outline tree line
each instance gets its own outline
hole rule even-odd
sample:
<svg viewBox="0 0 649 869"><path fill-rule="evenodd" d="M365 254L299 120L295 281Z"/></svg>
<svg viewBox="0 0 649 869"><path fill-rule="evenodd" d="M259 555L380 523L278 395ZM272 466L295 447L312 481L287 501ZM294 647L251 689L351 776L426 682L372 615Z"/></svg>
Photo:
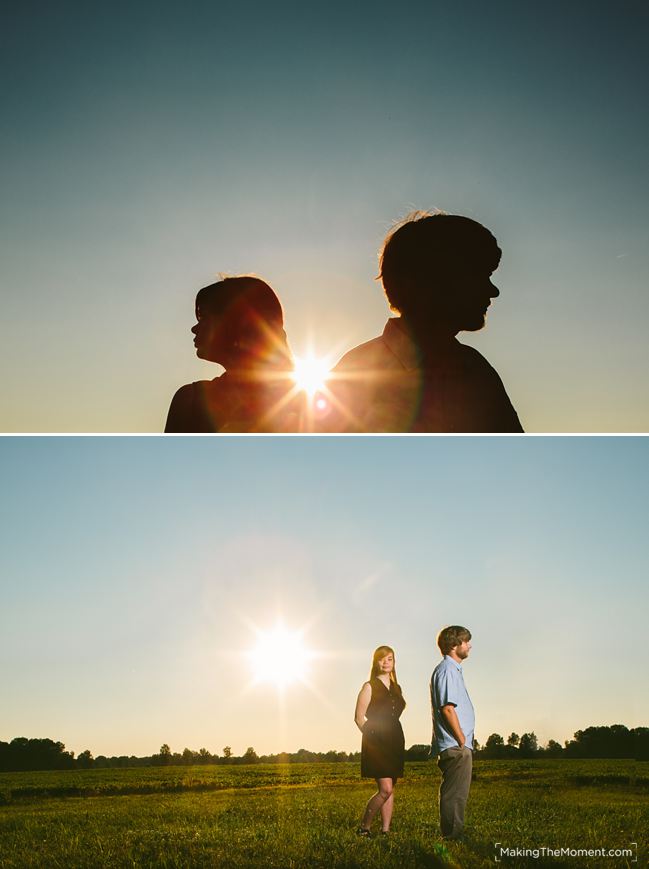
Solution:
<svg viewBox="0 0 649 869"><path fill-rule="evenodd" d="M77 757L61 743L48 739L31 739L19 737L8 743L0 741L0 771L52 770L127 767L215 765L267 763L359 762L360 752L349 753L342 751L314 752L301 748L298 752L260 755L251 746L240 756L234 755L230 746L225 746L220 754L212 753L205 748L195 751L186 747L182 752L172 752L168 744L163 744L158 753L146 757L126 756L93 756L90 750L82 751ZM545 746L539 746L535 733L511 734L505 739L499 734L491 734L482 746L476 739L473 752L479 759L554 758L634 758L638 760L649 760L649 727L630 728L623 725L607 726L592 726L576 732L572 740L567 740L563 746L552 738ZM415 744L406 751L406 760L427 760L430 756L430 745Z"/></svg>

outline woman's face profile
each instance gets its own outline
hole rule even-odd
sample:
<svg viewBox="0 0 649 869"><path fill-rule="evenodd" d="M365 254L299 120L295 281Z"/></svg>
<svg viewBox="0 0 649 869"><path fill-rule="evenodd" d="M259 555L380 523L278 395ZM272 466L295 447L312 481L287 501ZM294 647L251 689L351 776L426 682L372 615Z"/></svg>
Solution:
<svg viewBox="0 0 649 869"><path fill-rule="evenodd" d="M228 354L228 343L226 339L223 317L217 314L201 312L197 306L196 313L197 323L190 329L194 336L194 345L196 349L196 355L200 358L220 364L227 362Z"/></svg>

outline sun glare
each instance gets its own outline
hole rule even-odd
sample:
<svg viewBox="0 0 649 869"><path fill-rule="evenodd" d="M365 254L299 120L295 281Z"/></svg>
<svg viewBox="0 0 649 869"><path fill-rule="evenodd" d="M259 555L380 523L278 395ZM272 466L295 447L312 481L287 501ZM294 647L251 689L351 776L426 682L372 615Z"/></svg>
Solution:
<svg viewBox="0 0 649 869"><path fill-rule="evenodd" d="M301 631L291 631L279 622L272 631L264 632L259 631L257 645L249 653L250 662L256 682L272 683L280 687L284 687L298 681L305 681L308 671L308 667L312 654L304 645Z"/></svg>
<svg viewBox="0 0 649 869"><path fill-rule="evenodd" d="M298 357L294 358L294 365L293 378L298 389L303 390L309 397L313 397L317 392L323 390L330 373L331 361L325 358L319 358L312 355L302 357Z"/></svg>

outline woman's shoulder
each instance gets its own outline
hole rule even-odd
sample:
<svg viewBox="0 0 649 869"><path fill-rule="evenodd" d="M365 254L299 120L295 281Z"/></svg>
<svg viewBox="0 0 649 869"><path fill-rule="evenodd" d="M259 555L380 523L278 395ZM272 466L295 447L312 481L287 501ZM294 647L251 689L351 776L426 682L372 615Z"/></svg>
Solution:
<svg viewBox="0 0 649 869"><path fill-rule="evenodd" d="M196 396L205 391L211 391L219 388L218 382L222 380L222 377L217 377L212 380L201 380L192 382L179 387L173 396L172 403L176 401L180 403L195 400Z"/></svg>
<svg viewBox="0 0 649 869"><path fill-rule="evenodd" d="M187 422L191 414L191 410L194 403L194 383L179 387L174 394L170 404L164 431L168 433L181 433L187 431Z"/></svg>
<svg viewBox="0 0 649 869"><path fill-rule="evenodd" d="M165 433L192 433L206 431L205 425L203 408L206 396L212 394L213 384L221 378L217 378L212 381L197 381L181 386L175 393L171 402L165 427Z"/></svg>

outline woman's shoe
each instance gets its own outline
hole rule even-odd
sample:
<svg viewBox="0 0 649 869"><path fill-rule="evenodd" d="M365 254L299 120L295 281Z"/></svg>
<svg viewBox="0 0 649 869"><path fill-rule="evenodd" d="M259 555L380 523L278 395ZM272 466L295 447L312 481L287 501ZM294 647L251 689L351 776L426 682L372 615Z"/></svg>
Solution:
<svg viewBox="0 0 649 869"><path fill-rule="evenodd" d="M356 834L360 837L371 838L372 835L369 829L365 829L361 827L359 827L356 832Z"/></svg>
<svg viewBox="0 0 649 869"><path fill-rule="evenodd" d="M380 835L385 836L390 836L392 835L392 831L390 830L381 830Z"/></svg>

